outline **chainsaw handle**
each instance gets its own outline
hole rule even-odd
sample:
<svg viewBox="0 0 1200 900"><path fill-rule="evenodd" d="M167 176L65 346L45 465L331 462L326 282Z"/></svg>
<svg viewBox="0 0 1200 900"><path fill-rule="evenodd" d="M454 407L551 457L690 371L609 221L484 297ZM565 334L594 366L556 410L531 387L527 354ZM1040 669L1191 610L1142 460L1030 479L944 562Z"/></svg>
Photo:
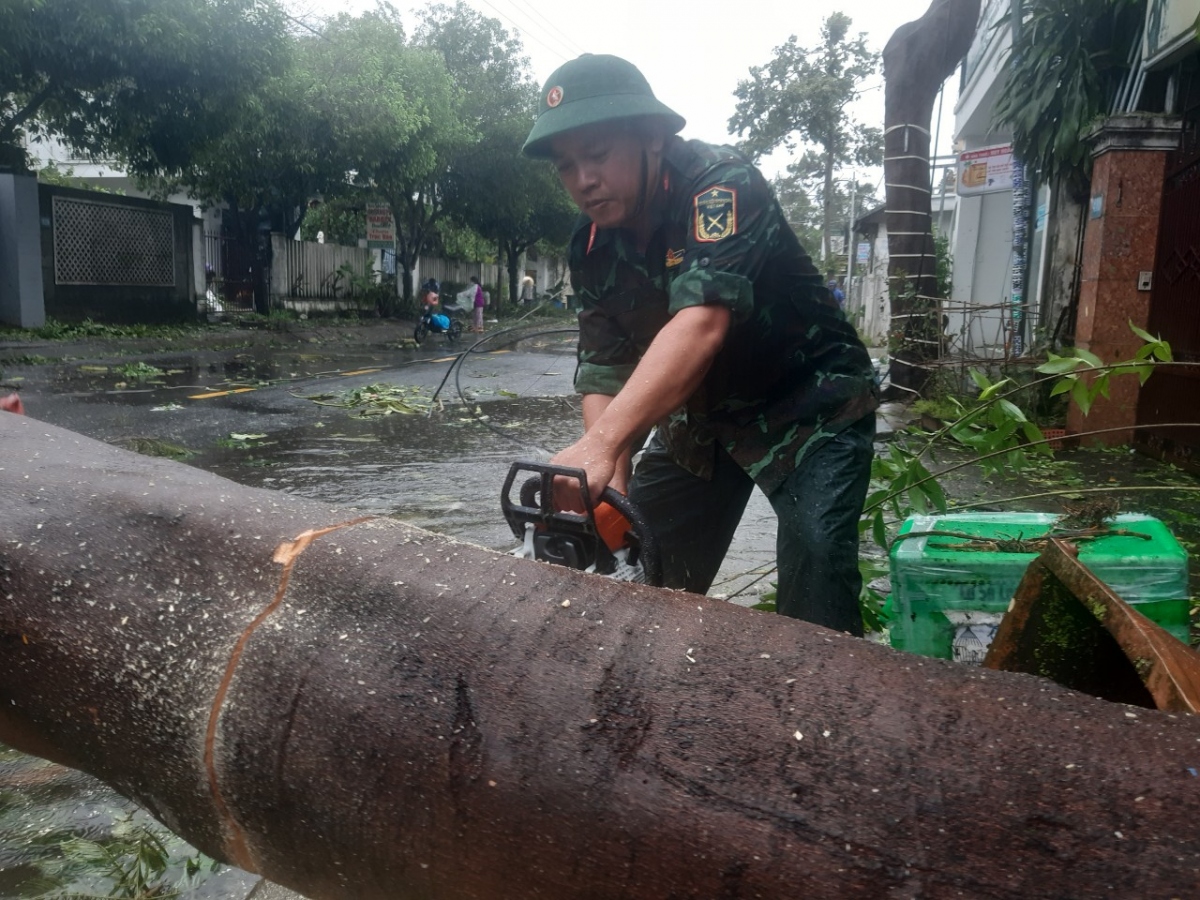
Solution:
<svg viewBox="0 0 1200 900"><path fill-rule="evenodd" d="M590 498L585 470L540 463L519 461L512 464L505 480L501 495L501 508L516 538L522 540L527 523L542 528L605 543L597 527L597 508ZM601 504L606 504L626 518L630 524L630 532L635 539L647 584L661 585L662 572L658 544L645 518L629 498L610 487L606 487L600 497ZM555 510L553 499L553 484L556 477L574 478L580 484L584 513ZM513 490L519 473L534 473L518 488L518 505L512 502Z"/></svg>
<svg viewBox="0 0 1200 900"><path fill-rule="evenodd" d="M585 508L584 517L596 523L602 505L606 504L615 510L627 520L638 543L643 568L646 574L646 584L661 585L661 562L656 539L641 513L628 497L610 486L604 489L600 497L600 504L593 508L587 487L586 473L580 469L560 471L553 474L577 478L580 484ZM532 508L545 508L548 502L553 503L552 499L539 494L550 480L543 475L530 477L522 484L519 495L521 506ZM579 515L561 512L557 515Z"/></svg>

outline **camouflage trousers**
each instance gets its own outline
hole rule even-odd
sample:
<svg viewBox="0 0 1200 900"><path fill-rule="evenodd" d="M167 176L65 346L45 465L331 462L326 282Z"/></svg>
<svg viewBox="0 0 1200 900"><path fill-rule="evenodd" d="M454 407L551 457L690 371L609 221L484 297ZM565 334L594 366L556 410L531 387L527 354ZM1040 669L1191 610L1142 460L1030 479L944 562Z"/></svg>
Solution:
<svg viewBox="0 0 1200 900"><path fill-rule="evenodd" d="M873 412L815 448L785 482L767 497L779 519L776 544L778 572L777 607L779 613L861 636L863 631L858 603L861 581L858 565L858 519L868 490L876 418ZM643 453L630 484L630 498L639 508L660 544L665 586L702 594L708 591L727 552L755 483L725 451L719 448L712 480L701 479L676 464L656 436Z"/></svg>

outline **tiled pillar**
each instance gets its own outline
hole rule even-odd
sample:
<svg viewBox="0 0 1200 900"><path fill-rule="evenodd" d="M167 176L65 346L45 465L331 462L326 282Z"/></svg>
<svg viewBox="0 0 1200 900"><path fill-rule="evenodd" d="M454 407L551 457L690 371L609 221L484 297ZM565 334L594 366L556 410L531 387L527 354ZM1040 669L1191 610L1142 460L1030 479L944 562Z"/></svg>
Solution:
<svg viewBox="0 0 1200 900"><path fill-rule="evenodd" d="M1075 344L1110 364L1131 358L1142 342L1129 330L1129 322L1145 329L1148 318L1150 293L1148 285L1138 283L1143 273L1153 272L1167 153L1178 146L1179 120L1157 115L1134 113L1110 117L1084 136L1092 143L1094 164L1084 239ZM1099 397L1086 418L1073 403L1068 414L1068 429L1071 433L1135 425L1139 384L1133 375L1113 378L1109 399ZM1130 442L1134 432L1122 430L1086 439L1086 443L1121 444Z"/></svg>

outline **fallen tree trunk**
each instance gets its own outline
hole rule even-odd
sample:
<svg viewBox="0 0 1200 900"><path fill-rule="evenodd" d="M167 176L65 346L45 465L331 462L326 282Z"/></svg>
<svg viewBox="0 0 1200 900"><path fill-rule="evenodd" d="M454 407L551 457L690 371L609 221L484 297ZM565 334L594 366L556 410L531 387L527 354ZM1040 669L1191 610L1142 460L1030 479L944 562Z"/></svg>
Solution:
<svg viewBox="0 0 1200 900"><path fill-rule="evenodd" d="M383 519L354 520L324 505L243 487L179 464L143 458L28 419L0 416L0 740L92 772L206 851L316 898L976 898L1192 896L1197 885L1200 733L1197 719L1108 704L1028 676L989 672L904 655L823 629L689 595L610 581L496 554Z"/></svg>

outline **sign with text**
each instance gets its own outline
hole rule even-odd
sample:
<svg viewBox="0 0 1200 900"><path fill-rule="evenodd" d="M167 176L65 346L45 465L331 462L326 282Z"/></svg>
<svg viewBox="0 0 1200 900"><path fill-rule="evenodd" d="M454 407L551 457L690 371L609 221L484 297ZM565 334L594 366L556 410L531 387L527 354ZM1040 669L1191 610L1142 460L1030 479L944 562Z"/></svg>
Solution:
<svg viewBox="0 0 1200 900"><path fill-rule="evenodd" d="M395 243L395 224L390 208L387 204L366 204L367 245L369 249L382 249L393 250Z"/></svg>
<svg viewBox="0 0 1200 900"><path fill-rule="evenodd" d="M959 154L956 190L959 196L969 196L1012 189L1012 144L1003 144L963 152Z"/></svg>

